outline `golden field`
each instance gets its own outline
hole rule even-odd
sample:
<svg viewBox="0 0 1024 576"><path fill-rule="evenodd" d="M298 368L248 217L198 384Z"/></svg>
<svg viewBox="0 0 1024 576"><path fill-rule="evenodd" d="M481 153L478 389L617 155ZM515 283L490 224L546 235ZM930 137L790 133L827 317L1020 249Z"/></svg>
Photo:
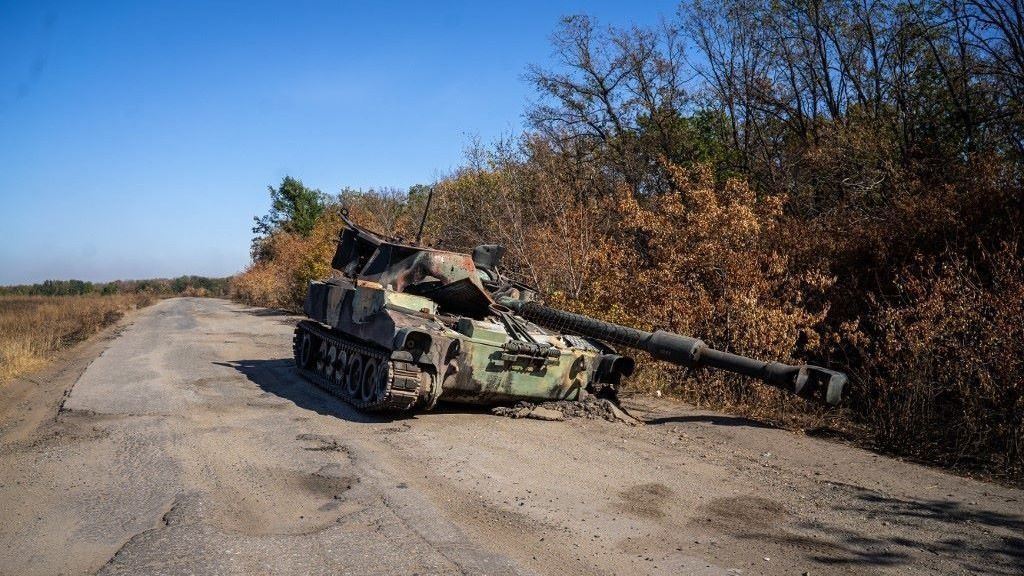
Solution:
<svg viewBox="0 0 1024 576"><path fill-rule="evenodd" d="M85 339L120 319L127 311L148 305L154 301L154 297L146 294L114 294L109 295L51 296L0 296L0 383L4 383L15 377L41 367L57 352Z"/></svg>

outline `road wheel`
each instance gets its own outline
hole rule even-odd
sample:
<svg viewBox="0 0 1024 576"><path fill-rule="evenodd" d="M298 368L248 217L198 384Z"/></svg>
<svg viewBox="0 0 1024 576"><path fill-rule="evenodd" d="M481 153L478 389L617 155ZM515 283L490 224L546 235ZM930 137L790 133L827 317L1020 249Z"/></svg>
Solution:
<svg viewBox="0 0 1024 576"><path fill-rule="evenodd" d="M349 358L346 373L345 395L352 399L358 399L363 369L363 362L360 354L356 353L352 353Z"/></svg>
<svg viewBox="0 0 1024 576"><path fill-rule="evenodd" d="M313 358L314 342L313 337L309 332L302 333L299 354L299 367L305 369L310 368L313 362Z"/></svg>
<svg viewBox="0 0 1024 576"><path fill-rule="evenodd" d="M391 374L390 373L390 362L386 361L381 361L378 369L375 375L375 382L377 398L381 398L384 397L388 390L388 386Z"/></svg>
<svg viewBox="0 0 1024 576"><path fill-rule="evenodd" d="M342 390L345 384L348 355L344 350L338 348L334 364L332 383L339 391Z"/></svg>
<svg viewBox="0 0 1024 576"><path fill-rule="evenodd" d="M329 381L333 381L337 355L337 348L334 344L330 345L326 355L324 369L324 375Z"/></svg>
<svg viewBox="0 0 1024 576"><path fill-rule="evenodd" d="M366 362L363 369L361 388L361 394L360 399L364 402L368 403L374 401L377 397L377 385L376 378L378 370L378 364L376 359L370 358Z"/></svg>
<svg viewBox="0 0 1024 576"><path fill-rule="evenodd" d="M326 340L320 343L319 349L316 358L316 371L319 375L323 376L325 373L326 360L328 348L328 344Z"/></svg>

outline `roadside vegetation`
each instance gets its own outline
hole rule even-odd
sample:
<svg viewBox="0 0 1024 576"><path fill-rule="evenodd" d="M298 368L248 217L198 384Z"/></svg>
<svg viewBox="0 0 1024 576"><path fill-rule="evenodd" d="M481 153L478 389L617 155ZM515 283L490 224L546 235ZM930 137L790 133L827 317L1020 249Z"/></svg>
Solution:
<svg viewBox="0 0 1024 576"><path fill-rule="evenodd" d="M29 285L0 286L0 385L15 377L42 367L53 354L84 340L120 319L127 311L147 306L164 297L175 296L223 296L227 294L228 279L193 276L185 276L173 279L154 279L95 283L76 280L48 280L42 283Z"/></svg>
<svg viewBox="0 0 1024 576"><path fill-rule="evenodd" d="M607 28L584 16L566 17L552 39L559 65L528 70L538 101L527 110L530 130L506 141L469 147L463 166L438 182L424 239L458 251L495 240L509 247L504 266L544 292L551 304L624 324L696 335L719 348L757 357L822 364L849 372L853 396L843 410L825 411L732 376L646 363L633 385L676 395L698 405L733 410L813 432L843 437L884 452L1019 482L1024 476L1024 175L1024 11L1019 1L967 0L772 2L762 0L686 4L660 28ZM232 282L234 296L253 304L297 309L310 279L329 275L340 206L347 206L357 221L385 233L414 238L426 189L361 191L328 196L288 177L272 194L275 210L257 226L251 267Z"/></svg>
<svg viewBox="0 0 1024 576"><path fill-rule="evenodd" d="M145 306L153 302L155 297L145 294L121 294L105 296L94 294L85 296L0 296L0 384L20 375L42 367L55 352L78 343L118 320L129 310Z"/></svg>
<svg viewBox="0 0 1024 576"><path fill-rule="evenodd" d="M77 280L49 280L35 284L0 286L0 295L45 296L140 294L156 297L177 296L222 297L227 296L230 283L230 278L215 278L199 276L181 276L173 279L164 278L137 280L117 280L109 282L93 282Z"/></svg>

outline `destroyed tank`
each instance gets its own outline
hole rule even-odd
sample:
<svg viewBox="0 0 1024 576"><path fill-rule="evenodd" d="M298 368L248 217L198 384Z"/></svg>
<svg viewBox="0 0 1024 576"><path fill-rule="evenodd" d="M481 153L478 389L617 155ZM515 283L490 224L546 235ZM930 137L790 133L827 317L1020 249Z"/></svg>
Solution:
<svg viewBox="0 0 1024 576"><path fill-rule="evenodd" d="M311 282L303 310L308 318L299 322L294 335L294 356L299 372L328 392L361 410L398 412L431 409L440 401L493 405L518 401L581 400L588 394L614 398L624 377L632 375L635 361L618 347L648 352L653 358L693 368L714 368L745 375L802 397L834 405L841 401L846 375L816 366L760 361L711 348L699 339L663 331L647 332L544 306L533 289L508 277L500 271L501 245L483 245L466 254L421 246L419 241L407 243L357 226L343 213L344 225L331 266L338 272L327 280Z"/></svg>

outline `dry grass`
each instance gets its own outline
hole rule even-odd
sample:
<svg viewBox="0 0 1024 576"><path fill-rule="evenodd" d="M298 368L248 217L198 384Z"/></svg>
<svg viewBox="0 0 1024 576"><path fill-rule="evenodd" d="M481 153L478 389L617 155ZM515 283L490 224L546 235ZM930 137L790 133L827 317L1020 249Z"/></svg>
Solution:
<svg viewBox="0 0 1024 576"><path fill-rule="evenodd" d="M121 318L126 311L153 303L153 296L134 294L80 296L0 296L0 385L19 375L41 367L56 352L83 340Z"/></svg>

